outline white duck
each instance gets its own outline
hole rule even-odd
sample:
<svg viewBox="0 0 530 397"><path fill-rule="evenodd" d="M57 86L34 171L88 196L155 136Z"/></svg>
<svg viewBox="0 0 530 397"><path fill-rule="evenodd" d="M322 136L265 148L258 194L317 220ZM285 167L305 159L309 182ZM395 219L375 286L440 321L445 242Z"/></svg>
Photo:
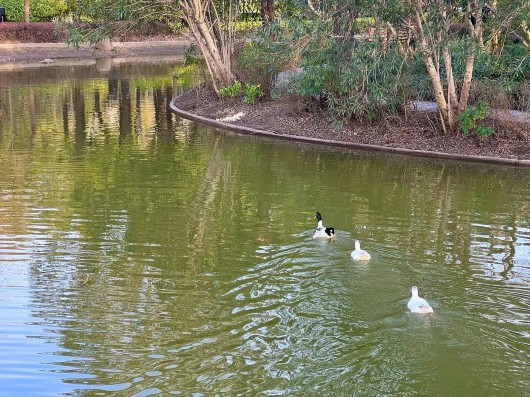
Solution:
<svg viewBox="0 0 530 397"><path fill-rule="evenodd" d="M331 238L335 236L334 228L332 227L327 227L323 226L322 219L320 212L316 212L316 216L318 223L317 222L317 227L314 233L313 238Z"/></svg>
<svg viewBox="0 0 530 397"><path fill-rule="evenodd" d="M407 306L412 313L426 314L433 313L433 309L426 300L418 296L418 289L416 285L411 288L412 296L407 305Z"/></svg>
<svg viewBox="0 0 530 397"><path fill-rule="evenodd" d="M371 258L370 254L366 251L361 249L360 247L360 243L357 239L355 242L355 249L351 254L352 259L360 261L367 261L371 259Z"/></svg>

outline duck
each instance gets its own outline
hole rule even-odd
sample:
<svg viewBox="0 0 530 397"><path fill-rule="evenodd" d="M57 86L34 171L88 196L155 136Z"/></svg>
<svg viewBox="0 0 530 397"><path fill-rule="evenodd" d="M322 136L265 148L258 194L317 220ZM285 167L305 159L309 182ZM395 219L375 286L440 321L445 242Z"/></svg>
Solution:
<svg viewBox="0 0 530 397"><path fill-rule="evenodd" d="M371 258L370 254L366 251L361 249L360 247L360 243L357 239L355 242L355 250L351 252L351 255L352 259L360 261L367 261L371 259Z"/></svg>
<svg viewBox="0 0 530 397"><path fill-rule="evenodd" d="M407 306L412 313L424 314L428 314L433 313L433 309L426 300L418 296L418 286L412 286L411 290L412 296L407 305Z"/></svg>
<svg viewBox="0 0 530 397"><path fill-rule="evenodd" d="M333 227L325 227L322 222L322 218L320 212L316 212L316 217L318 222L317 225L316 229L314 233L313 238L331 238L335 236L335 232Z"/></svg>

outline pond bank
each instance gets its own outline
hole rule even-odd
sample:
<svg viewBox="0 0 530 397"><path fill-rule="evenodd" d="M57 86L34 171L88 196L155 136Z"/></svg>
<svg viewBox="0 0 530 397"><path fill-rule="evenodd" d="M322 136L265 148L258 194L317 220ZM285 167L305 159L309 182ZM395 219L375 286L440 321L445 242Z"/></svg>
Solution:
<svg viewBox="0 0 530 397"><path fill-rule="evenodd" d="M464 136L460 134L450 135L441 135L436 115L429 111L409 111L406 117L392 117L373 123L364 123L358 122L340 126L336 125L325 112L307 112L307 105L295 99L287 97L272 101L266 101L253 105L246 105L236 98L218 100L210 90L189 91L174 99L170 105L173 112L183 117L207 124L215 127L243 133L329 145L390 152L419 156L485 162L521 166L530 166L530 141L524 138L528 127L527 123L517 123L511 126L514 130L521 129L520 136L514 136L512 131L488 137Z"/></svg>
<svg viewBox="0 0 530 397"><path fill-rule="evenodd" d="M23 67L29 64L37 65L46 60L52 60L47 64L52 64L60 61L65 62L70 62L82 60L91 60L105 58L126 58L132 61L148 60L154 57L171 56L177 57L179 56L184 57L188 49L191 42L189 37L184 34L173 39L153 41L121 42L113 43L113 49L109 51L96 49L93 45L82 45L77 49L64 43L0 43L0 64L4 69L10 67Z"/></svg>

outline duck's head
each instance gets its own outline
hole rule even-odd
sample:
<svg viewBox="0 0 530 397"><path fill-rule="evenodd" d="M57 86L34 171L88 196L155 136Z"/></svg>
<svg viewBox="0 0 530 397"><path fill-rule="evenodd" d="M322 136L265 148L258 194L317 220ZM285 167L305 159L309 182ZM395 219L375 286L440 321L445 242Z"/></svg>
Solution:
<svg viewBox="0 0 530 397"><path fill-rule="evenodd" d="M360 250L360 243L357 239L355 242L355 250Z"/></svg>
<svg viewBox="0 0 530 397"><path fill-rule="evenodd" d="M417 298L418 294L418 287L416 286L412 286L411 290L412 296L416 296Z"/></svg>
<svg viewBox="0 0 530 397"><path fill-rule="evenodd" d="M322 219L320 212L316 212L316 217L318 221L321 221Z"/></svg>

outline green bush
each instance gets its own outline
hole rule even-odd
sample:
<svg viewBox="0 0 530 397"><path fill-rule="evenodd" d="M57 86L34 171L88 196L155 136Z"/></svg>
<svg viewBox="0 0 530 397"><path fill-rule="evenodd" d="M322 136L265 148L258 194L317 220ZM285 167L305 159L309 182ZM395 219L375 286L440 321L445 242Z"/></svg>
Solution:
<svg viewBox="0 0 530 397"><path fill-rule="evenodd" d="M263 27L256 31L254 38L236 51L235 72L244 83L252 82L260 85L262 90L266 96L270 96L273 87L277 78L279 72L286 67L286 62L290 58L292 50L288 42L282 35L282 25L275 23L271 25Z"/></svg>
<svg viewBox="0 0 530 397"><path fill-rule="evenodd" d="M254 104L258 98L260 98L264 96L265 95L261 88L260 84L247 84L245 90L244 99L244 103L249 104Z"/></svg>
<svg viewBox="0 0 530 397"><path fill-rule="evenodd" d="M242 94L243 91L241 82L237 81L236 80L233 84L226 86L220 87L219 90L219 95L222 97L236 97Z"/></svg>
<svg viewBox="0 0 530 397"><path fill-rule="evenodd" d="M30 5L30 21L35 22L49 21L53 18L63 15L68 10L66 0L31 0ZM2 0L1 4L6 10L6 16L9 21L17 21L24 22L24 0Z"/></svg>
<svg viewBox="0 0 530 397"><path fill-rule="evenodd" d="M483 120L486 118L488 107L484 102L479 102L474 106L468 107L463 113L459 115L458 120L460 124L460 129L464 135L468 135L470 132L475 131L478 135L483 136L488 136L494 133L491 127L485 126L477 126L477 121Z"/></svg>
<svg viewBox="0 0 530 397"><path fill-rule="evenodd" d="M332 115L341 120L348 120L352 118L363 120L374 120L386 113L393 113L400 110L405 102L411 77L405 75L403 59L397 50L384 53L378 50L376 43L361 43L354 45L347 41L341 42L331 39L321 39L312 43L312 48L304 55L301 66L303 70L299 80L299 93L304 96L314 96L324 93L327 99L327 105Z"/></svg>

